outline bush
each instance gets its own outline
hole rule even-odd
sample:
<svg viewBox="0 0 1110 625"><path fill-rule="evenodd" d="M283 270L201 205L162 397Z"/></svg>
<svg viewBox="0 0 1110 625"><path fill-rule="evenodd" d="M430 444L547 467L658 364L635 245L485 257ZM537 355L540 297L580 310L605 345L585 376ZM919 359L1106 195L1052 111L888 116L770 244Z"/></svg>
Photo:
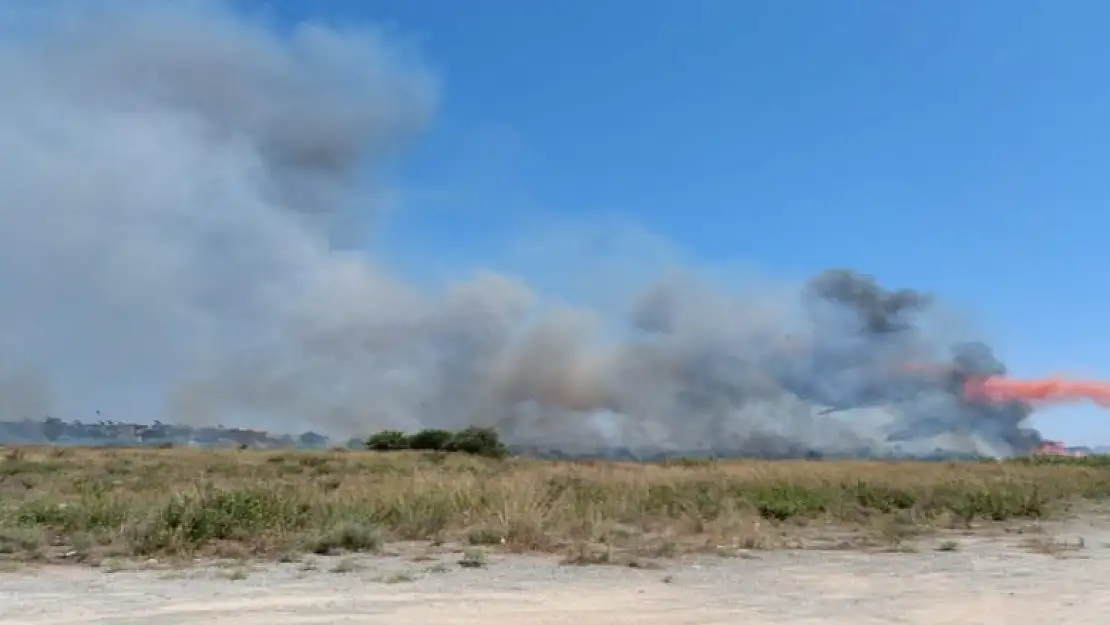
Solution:
<svg viewBox="0 0 1110 625"><path fill-rule="evenodd" d="M453 432L441 429L426 429L418 432L409 437L409 447L414 450L435 451L446 451L451 444L455 436Z"/></svg>
<svg viewBox="0 0 1110 625"><path fill-rule="evenodd" d="M472 427L456 432L439 429L428 429L409 435L399 431L389 430L376 433L368 437L365 444L366 449L377 451L418 450L425 451L441 451L462 453L492 458L503 458L508 455L508 449L500 440L499 436L493 428Z"/></svg>
<svg viewBox="0 0 1110 625"><path fill-rule="evenodd" d="M379 451L393 451L409 449L409 438L404 432L393 430L386 430L374 434L368 437L365 446L368 450Z"/></svg>
<svg viewBox="0 0 1110 625"><path fill-rule="evenodd" d="M508 455L508 451L501 441L496 431L491 428L483 428L471 426L455 434L446 450L494 458L502 458Z"/></svg>

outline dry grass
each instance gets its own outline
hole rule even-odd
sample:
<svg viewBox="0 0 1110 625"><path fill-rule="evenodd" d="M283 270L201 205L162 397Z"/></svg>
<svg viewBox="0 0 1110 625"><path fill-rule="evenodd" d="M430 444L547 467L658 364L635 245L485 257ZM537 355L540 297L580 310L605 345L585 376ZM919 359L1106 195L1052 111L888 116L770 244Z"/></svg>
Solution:
<svg viewBox="0 0 1110 625"><path fill-rule="evenodd" d="M1085 542L1082 538L1072 541L1055 538L1051 538L1038 537L1028 539L1022 543L1026 550L1032 553L1037 553L1059 557L1064 557L1069 554L1074 552L1083 550L1085 547Z"/></svg>
<svg viewBox="0 0 1110 625"><path fill-rule="evenodd" d="M955 463L764 461L680 461L650 465L597 462L549 462L513 459L500 461L445 454L350 452L270 452L176 449L72 449L31 447L0 449L0 560L98 562L107 558L269 557L291 561L296 553L334 554L378 551L391 541L427 541L492 549L558 552L572 560L612 559L615 551L645 558L664 558L694 549L729 554L738 550L797 546L870 544L907 551L914 536L937 527L961 529L1058 513L1072 501L1110 497L1110 468L1101 463Z"/></svg>

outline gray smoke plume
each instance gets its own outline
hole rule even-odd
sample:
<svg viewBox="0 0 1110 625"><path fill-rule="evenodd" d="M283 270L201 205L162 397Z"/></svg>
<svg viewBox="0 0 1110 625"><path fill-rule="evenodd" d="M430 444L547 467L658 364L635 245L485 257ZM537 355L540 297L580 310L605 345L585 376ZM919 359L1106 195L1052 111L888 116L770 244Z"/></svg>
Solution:
<svg viewBox="0 0 1110 625"><path fill-rule="evenodd" d="M200 424L221 422L291 432L310 429L344 437L389 428L496 426L510 442L575 450L616 447L770 454L949 450L1006 454L1026 450L1040 438L1020 426L1029 413L1021 406L989 407L966 405L952 376L905 375L899 365L952 358L966 373L1000 371L986 346L943 346L921 327L932 300L919 292L886 290L864 275L836 269L816 277L792 299L729 296L687 276L668 276L631 301L625 320L607 320L591 310L551 306L521 281L487 272L433 294L407 284L362 252L336 248L333 227L355 215L384 210L389 181L381 174L432 116L437 81L398 45L374 29L342 30L306 23L281 36L214 4L138 2L79 5L5 17L0 59L0 289L0 419L39 418L33 412L105 407L126 418Z"/></svg>

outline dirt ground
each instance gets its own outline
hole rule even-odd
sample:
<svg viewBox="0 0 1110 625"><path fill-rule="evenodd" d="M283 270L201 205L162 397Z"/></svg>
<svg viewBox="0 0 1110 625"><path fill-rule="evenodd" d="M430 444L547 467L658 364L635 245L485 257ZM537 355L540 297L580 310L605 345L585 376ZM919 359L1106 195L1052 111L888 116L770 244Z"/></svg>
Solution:
<svg viewBox="0 0 1110 625"><path fill-rule="evenodd" d="M960 538L954 543L920 541L914 553L865 553L846 551L755 552L737 557L697 556L664 563L661 568L634 568L605 565L570 566L539 556L491 555L480 567L459 566L460 554L445 553L428 559L409 556L315 559L307 563L207 566L186 570L137 570L130 568L63 566L18 569L0 573L0 624L5 625L183 625L224 623L229 625L366 624L416 624L491 625L542 624L607 625L636 624L855 625L900 623L910 625L977 624L1003 625L1065 621L1072 625L1105 623L1110 605L1104 573L1110 569L1110 517L1079 519L1035 533Z"/></svg>

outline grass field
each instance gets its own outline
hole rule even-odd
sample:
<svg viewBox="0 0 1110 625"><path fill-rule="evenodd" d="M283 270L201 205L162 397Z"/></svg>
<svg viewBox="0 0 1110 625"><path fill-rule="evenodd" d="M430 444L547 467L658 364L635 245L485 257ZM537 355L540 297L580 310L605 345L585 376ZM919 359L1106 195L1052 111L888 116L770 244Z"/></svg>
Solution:
<svg viewBox="0 0 1110 625"><path fill-rule="evenodd" d="M94 564L107 557L288 557L305 551L321 554L377 550L399 541L561 553L572 559L604 561L617 553L649 558L695 550L725 552L786 547L837 548L905 548L921 533L976 530L1003 522L1063 515L1077 502L1110 498L1110 464L1102 459L966 463L770 461L676 461L647 465L598 462L548 462L520 459L493 460L454 454L407 452L279 452L179 449L94 449L29 447L0 449L0 558L22 561L74 561Z"/></svg>

